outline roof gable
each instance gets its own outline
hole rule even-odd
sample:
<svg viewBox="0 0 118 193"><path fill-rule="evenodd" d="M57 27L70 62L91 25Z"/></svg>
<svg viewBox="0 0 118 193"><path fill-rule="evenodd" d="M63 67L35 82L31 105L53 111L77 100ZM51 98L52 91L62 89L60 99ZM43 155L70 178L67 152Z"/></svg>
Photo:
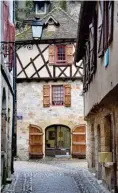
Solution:
<svg viewBox="0 0 118 193"><path fill-rule="evenodd" d="M48 23L51 17L51 19L55 22L53 23L58 23L60 24L56 26L56 30L54 31L49 32L46 26L45 27L42 34L42 38L43 40L52 39L66 39L73 38L75 39L77 35L77 23L73 20L69 14L68 14L63 10L59 7L57 7L55 8L41 19L42 22L44 23ZM31 27L29 29L24 32L21 33L16 36L16 40L32 40L32 36Z"/></svg>
<svg viewBox="0 0 118 193"><path fill-rule="evenodd" d="M49 17L45 23L45 25L49 24L53 24L58 25L59 23L53 16L49 16Z"/></svg>

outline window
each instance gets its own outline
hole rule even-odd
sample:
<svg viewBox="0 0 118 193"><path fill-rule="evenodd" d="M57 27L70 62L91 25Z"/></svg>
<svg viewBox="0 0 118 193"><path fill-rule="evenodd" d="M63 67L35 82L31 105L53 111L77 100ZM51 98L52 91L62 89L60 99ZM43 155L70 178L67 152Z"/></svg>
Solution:
<svg viewBox="0 0 118 193"><path fill-rule="evenodd" d="M68 65L72 65L73 63L73 57L74 59L73 52L73 44L70 44L66 45L50 45L49 48L49 64L52 65L64 65L62 66Z"/></svg>
<svg viewBox="0 0 118 193"><path fill-rule="evenodd" d="M57 63L59 64L66 63L66 51L65 46L61 45L62 46L57 46Z"/></svg>
<svg viewBox="0 0 118 193"><path fill-rule="evenodd" d="M53 106L60 105L64 105L66 107L70 107L71 105L71 86L70 84L58 85L54 85L50 86L48 83L47 85L43 85L43 107L47 107L46 108L51 106L52 104Z"/></svg>
<svg viewBox="0 0 118 193"><path fill-rule="evenodd" d="M41 1L37 3L36 6L36 14L45 14L46 12L46 4L43 0L41 3Z"/></svg>
<svg viewBox="0 0 118 193"><path fill-rule="evenodd" d="M99 1L98 24L98 57L102 57L103 56L105 52L108 48L113 39L113 14L114 2L112 1Z"/></svg>
<svg viewBox="0 0 118 193"><path fill-rule="evenodd" d="M57 86L52 86L52 105L56 105L54 106L59 105L63 105L64 103L64 89L63 85L55 85Z"/></svg>

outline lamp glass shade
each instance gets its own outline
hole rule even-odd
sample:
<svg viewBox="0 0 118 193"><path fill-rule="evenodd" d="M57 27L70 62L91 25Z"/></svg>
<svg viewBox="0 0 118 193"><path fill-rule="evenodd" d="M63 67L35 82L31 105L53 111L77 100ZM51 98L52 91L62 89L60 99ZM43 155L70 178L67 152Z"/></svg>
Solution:
<svg viewBox="0 0 118 193"><path fill-rule="evenodd" d="M42 32L43 26L41 25L35 26L37 25L32 25L32 35L34 39L41 39Z"/></svg>

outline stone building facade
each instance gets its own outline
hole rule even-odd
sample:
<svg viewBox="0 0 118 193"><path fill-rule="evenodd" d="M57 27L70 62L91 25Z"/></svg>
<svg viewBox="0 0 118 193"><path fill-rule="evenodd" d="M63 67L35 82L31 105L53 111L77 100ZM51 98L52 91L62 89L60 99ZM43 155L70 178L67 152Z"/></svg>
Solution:
<svg viewBox="0 0 118 193"><path fill-rule="evenodd" d="M63 155L67 156L71 154L78 157L85 157L86 147L86 127L85 122L83 119L83 107L82 84L81 78L82 68L80 72L73 62L75 49L75 43L77 26L77 22L69 14L59 7L55 7L49 12L43 15L43 8L40 10L43 5L46 6L44 2L41 4L35 4L42 17L41 21L45 24L40 42L41 43L34 43L32 39L31 28L28 28L22 33L16 35L18 45L23 40L33 42L28 51L26 46L20 48L17 52L17 118L17 141L18 157L22 160L26 160L33 157L33 155L38 151L36 155L40 157L49 156L59 156ZM58 58L59 50L61 50L62 54L60 59ZM27 21L31 21L32 14ZM49 1L46 5L49 6ZM78 14L79 16L79 9Z"/></svg>
<svg viewBox="0 0 118 193"><path fill-rule="evenodd" d="M118 58L117 54L118 44L117 32L118 34L117 15L117 9L118 3L115 1L111 3L109 2L84 2L82 5L80 17L81 17L78 29L78 41L76 49L76 61L83 59L84 71L84 82L83 86L84 98L84 112L85 120L87 120L87 154L88 166L95 172L98 179L102 180L105 186L111 191L118 192L118 173L117 169L118 161L118 123L117 119L118 115L118 78L117 74L118 70ZM89 13L90 8L93 12ZM83 20L86 22L83 24ZM84 46L85 46L86 44L86 50ZM109 29L106 27L109 26Z"/></svg>
<svg viewBox="0 0 118 193"><path fill-rule="evenodd" d="M12 53L6 49L6 47L4 50L1 44L0 64L1 68L0 73L0 94L1 92L0 107L1 111L0 112L1 117L0 121L1 135L1 186L7 182L7 180L11 180L11 173L13 173L13 158L12 149L13 129L13 99L14 95L13 80L13 67L14 62ZM13 1L8 1L10 2L4 1L6 2L2 1L0 3L0 25L1 29L0 36L0 42L5 41L4 46L5 47L11 46L11 50L13 47L13 45L9 45L8 41L14 41L15 39L15 28L13 22ZM12 37L9 35L12 34Z"/></svg>
<svg viewBox="0 0 118 193"><path fill-rule="evenodd" d="M78 81L74 81L74 82L69 81L68 83L71 84L71 97L72 104L71 102L71 107L57 106L51 106L47 108L43 107L43 85L47 83L45 82L41 83L35 82L37 83L28 83L26 82L17 84L17 89L18 93L17 100L18 114L22 116L22 120L18 120L17 123L17 134L18 138L17 145L18 149L17 151L19 158L23 160L28 159L29 159L29 126L30 124L39 126L42 130L44 135L43 136L43 147L44 157L45 155L45 136L46 132L45 131L48 126L55 125L63 125L67 126L71 129L71 133L76 126L85 124L85 122L83 119L83 97L81 96L82 88L82 83ZM55 83L51 81L47 84L50 85L60 85L66 84L62 81L59 81Z"/></svg>

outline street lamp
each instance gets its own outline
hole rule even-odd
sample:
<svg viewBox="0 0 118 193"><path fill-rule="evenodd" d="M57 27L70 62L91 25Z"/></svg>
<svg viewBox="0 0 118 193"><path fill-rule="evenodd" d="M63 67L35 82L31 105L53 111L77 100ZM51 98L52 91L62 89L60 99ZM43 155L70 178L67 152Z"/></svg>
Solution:
<svg viewBox="0 0 118 193"><path fill-rule="evenodd" d="M10 55L17 51L21 46L22 46L26 47L26 45L28 49L30 49L32 48L28 45L31 43L25 42L24 44L24 41L21 45L17 45L15 41L1 41L0 43L0 47L1 53L7 56L8 55ZM32 32L32 36L34 40L40 40L41 38L44 25L40 20L39 18L35 18L32 22L31 24Z"/></svg>
<svg viewBox="0 0 118 193"><path fill-rule="evenodd" d="M31 25L32 29L32 33L33 39L41 39L43 28L44 24L41 22L39 18L35 18L35 20L33 20Z"/></svg>

